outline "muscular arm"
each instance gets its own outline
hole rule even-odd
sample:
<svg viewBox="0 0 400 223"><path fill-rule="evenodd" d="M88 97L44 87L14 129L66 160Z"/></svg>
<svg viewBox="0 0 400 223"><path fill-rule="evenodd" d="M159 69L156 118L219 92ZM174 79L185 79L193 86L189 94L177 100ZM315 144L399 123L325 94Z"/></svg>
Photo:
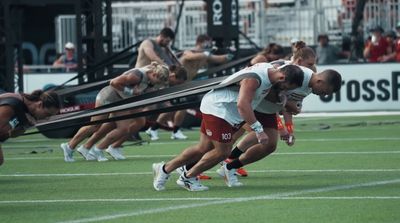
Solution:
<svg viewBox="0 0 400 223"><path fill-rule="evenodd" d="M207 58L208 62L220 64L228 62L228 59L227 54L223 54L225 55L211 55Z"/></svg>
<svg viewBox="0 0 400 223"><path fill-rule="evenodd" d="M151 61L155 61L161 64L163 64L165 63L157 54L154 50L154 47L151 41L149 40L145 40L142 44L143 50L146 55Z"/></svg>
<svg viewBox="0 0 400 223"><path fill-rule="evenodd" d="M256 91L260 84L257 79L251 78L247 78L243 80L242 80L240 84L240 88L239 93L237 105L239 113L245 121L247 123L250 125L256 122L257 121L255 116L254 113L251 103L254 97Z"/></svg>
<svg viewBox="0 0 400 223"><path fill-rule="evenodd" d="M207 56L208 57L204 52L197 52L185 51L181 59L183 60L190 61L196 61L207 60Z"/></svg>

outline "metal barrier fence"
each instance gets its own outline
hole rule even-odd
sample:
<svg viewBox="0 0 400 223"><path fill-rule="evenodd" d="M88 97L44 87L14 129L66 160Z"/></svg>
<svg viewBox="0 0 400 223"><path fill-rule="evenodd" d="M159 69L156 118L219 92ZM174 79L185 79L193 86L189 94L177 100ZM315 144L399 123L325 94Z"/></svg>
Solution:
<svg viewBox="0 0 400 223"><path fill-rule="evenodd" d="M343 36L351 32L351 26L356 0L303 0L281 1L247 0L239 0L239 29L244 33L254 42L262 47L272 42L285 46L289 46L292 39L302 39L310 45L316 45L317 35L323 33L328 34L333 43L341 43ZM179 8L178 1L163 1L155 2L121 2L112 4L112 28L113 50L117 52L138 41L150 37L155 37L164 26L175 28ZM183 9L175 44L178 49L187 49L193 47L197 35L207 33L207 20L204 1L186 1ZM396 24L400 19L400 0L368 0L364 12L364 33L368 35L368 30L375 25L381 25L386 31L394 28ZM74 41L75 25L73 16L59 16L56 21L57 42L57 50L61 50L66 41ZM250 44L242 37L240 37L240 48L251 48ZM285 2L290 4L271 5L270 2Z"/></svg>
<svg viewBox="0 0 400 223"><path fill-rule="evenodd" d="M64 47L67 42L71 42L76 43L76 19L75 15L60 15L55 18L55 22L56 32L55 34L56 38L56 42L55 46L57 52L61 53L64 51Z"/></svg>

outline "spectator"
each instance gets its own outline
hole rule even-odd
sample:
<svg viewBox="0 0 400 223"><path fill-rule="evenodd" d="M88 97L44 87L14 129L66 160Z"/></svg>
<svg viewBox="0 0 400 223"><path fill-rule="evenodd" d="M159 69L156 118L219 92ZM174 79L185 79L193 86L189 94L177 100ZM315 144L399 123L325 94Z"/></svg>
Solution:
<svg viewBox="0 0 400 223"><path fill-rule="evenodd" d="M77 60L75 52L75 47L73 43L69 42L68 41L65 45L65 53L62 54L53 64L54 67L59 67L66 68L67 71L76 69L78 64L77 65Z"/></svg>
<svg viewBox="0 0 400 223"><path fill-rule="evenodd" d="M367 60L369 62L381 62L383 58L383 56L391 54L391 47L386 40L382 35L384 31L380 26L377 26L370 30L371 34L372 32L371 39L367 41L364 51L364 56Z"/></svg>
<svg viewBox="0 0 400 223"><path fill-rule="evenodd" d="M388 43L390 48L391 48L391 53L383 56L381 62L391 62L396 61L396 55L398 54L396 48L398 48L398 46L397 46L399 41L396 36L396 32L392 31L389 31L384 34L384 38L385 37ZM400 47L399 48L400 50Z"/></svg>
<svg viewBox="0 0 400 223"><path fill-rule="evenodd" d="M347 56L349 54L342 51L337 47L329 44L329 39L328 35L324 34L320 34L317 39L319 44L318 45L316 49L317 59L317 64L332 64L336 63L339 58Z"/></svg>
<svg viewBox="0 0 400 223"><path fill-rule="evenodd" d="M271 62L280 59L284 58L284 51L282 47L282 46L279 45L274 43L271 43L265 48L257 55L251 60L250 64L253 65L257 63L264 62Z"/></svg>

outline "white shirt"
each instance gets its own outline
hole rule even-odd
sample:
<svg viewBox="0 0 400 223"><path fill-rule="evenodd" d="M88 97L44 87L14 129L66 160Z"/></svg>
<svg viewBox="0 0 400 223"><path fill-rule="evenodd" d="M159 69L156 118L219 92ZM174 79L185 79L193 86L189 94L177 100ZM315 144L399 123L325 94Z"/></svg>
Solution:
<svg viewBox="0 0 400 223"><path fill-rule="evenodd" d="M286 96L287 94L287 99L290 100L301 101L312 92L312 90L309 86L309 83L312 76L313 72L311 69L301 66L299 66L302 70L304 73L304 79L301 87L297 88L293 90L287 91ZM255 110L258 112L268 114L273 114L280 111L282 108L281 106L266 100L263 100L258 106Z"/></svg>
<svg viewBox="0 0 400 223"><path fill-rule="evenodd" d="M201 112L205 114L210 114L225 120L233 126L241 123L245 120L241 116L237 108L237 104L239 92L238 85L230 87L225 87L220 89L216 89L212 90L205 95L202 100L200 108ZM258 63L252 66L241 70L233 74L224 80L222 83L226 83L235 78L239 76L247 74L252 73L256 74L259 79L260 84L256 91L253 99L251 103L252 110L254 110L267 94L272 86L271 82L268 76L268 69L274 68L271 64L267 63Z"/></svg>

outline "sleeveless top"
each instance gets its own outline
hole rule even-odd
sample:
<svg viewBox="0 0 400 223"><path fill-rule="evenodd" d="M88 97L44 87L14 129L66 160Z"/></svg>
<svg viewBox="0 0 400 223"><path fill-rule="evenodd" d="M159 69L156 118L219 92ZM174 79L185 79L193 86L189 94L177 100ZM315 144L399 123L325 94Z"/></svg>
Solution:
<svg viewBox="0 0 400 223"><path fill-rule="evenodd" d="M223 119L229 123L233 126L240 124L244 121L239 112L237 108L237 101L239 94L239 86L231 86L220 89L212 90L205 95L202 99L200 109L202 113L209 114ZM259 86L256 91L253 99L251 103L251 106L254 110L267 94L272 86L271 82L268 76L268 69L273 68L272 64L266 63L258 63L252 66L241 70L233 74L223 81L222 83L225 83L239 76L251 73L256 74L260 85Z"/></svg>
<svg viewBox="0 0 400 223"><path fill-rule="evenodd" d="M11 106L15 114L14 115L9 121L9 122L12 127L12 129L14 129L18 127L22 127L29 126L29 122L25 114L25 113L29 113L29 111L27 107L23 102L23 101L13 97L7 97L5 98L0 98L0 106Z"/></svg>
<svg viewBox="0 0 400 223"><path fill-rule="evenodd" d="M311 69L301 66L297 66L301 68L304 74L304 78L303 81L302 86L293 90L287 91L287 99L290 100L301 101L312 92L312 90L309 86L309 83L312 76L313 72ZM281 106L271 102L267 100L263 100L255 110L258 112L268 114L272 114L280 111L282 108ZM284 64L288 64L286 61Z"/></svg>
<svg viewBox="0 0 400 223"><path fill-rule="evenodd" d="M102 105L110 104L110 103L114 102L131 97L135 95L139 95L143 93L149 86L148 82L149 82L147 75L145 73L144 69L140 68L135 68L131 70L135 73L127 73L123 75L136 75L140 76L140 81L137 85L133 86L133 95L128 95L123 92L117 90L111 86L109 85L100 90L100 91L97 95L96 100Z"/></svg>

